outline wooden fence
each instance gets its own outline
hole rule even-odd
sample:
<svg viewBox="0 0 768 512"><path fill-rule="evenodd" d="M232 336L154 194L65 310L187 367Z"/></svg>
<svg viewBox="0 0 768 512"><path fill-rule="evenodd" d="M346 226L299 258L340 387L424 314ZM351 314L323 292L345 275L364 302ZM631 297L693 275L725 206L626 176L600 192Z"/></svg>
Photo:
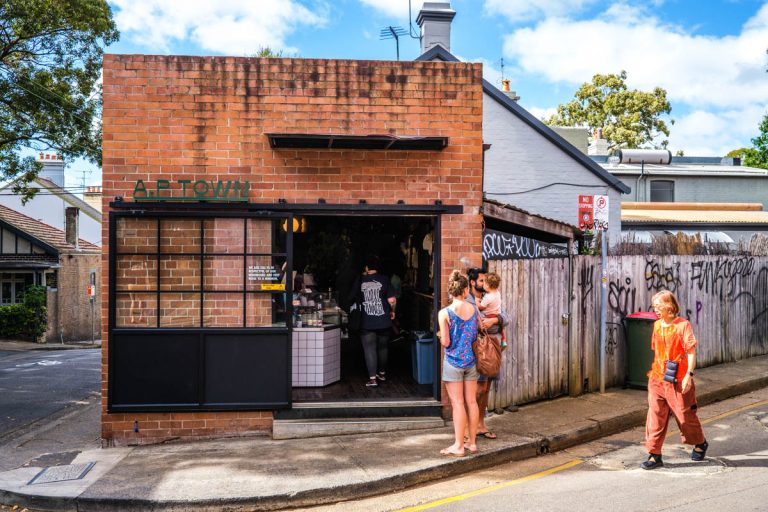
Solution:
<svg viewBox="0 0 768 512"><path fill-rule="evenodd" d="M600 257L576 256L569 262L568 258L490 261L488 267L502 277L501 292L505 307L513 319L507 330L509 348L504 355L501 375L493 387L489 404L491 408L524 403L570 393L576 395L599 388ZM697 365L701 367L768 354L768 257L734 256L611 256L607 261L606 387L622 386L626 376L626 343L623 320L628 313L650 310L651 297L659 290L668 289L676 294L683 310L680 314L690 320L698 340Z"/></svg>

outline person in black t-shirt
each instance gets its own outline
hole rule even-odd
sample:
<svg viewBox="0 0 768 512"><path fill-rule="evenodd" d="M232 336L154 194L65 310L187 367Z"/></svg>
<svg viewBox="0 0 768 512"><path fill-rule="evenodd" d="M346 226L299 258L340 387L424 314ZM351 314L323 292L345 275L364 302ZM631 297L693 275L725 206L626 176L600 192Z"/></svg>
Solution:
<svg viewBox="0 0 768 512"><path fill-rule="evenodd" d="M388 355L388 342L391 334L392 322L395 316L396 301L395 292L391 286L389 278L378 273L380 266L379 257L370 255L366 260L365 271L360 281L360 301L362 305L362 313L360 337L363 347L366 365L369 377L366 387L377 387L379 381L385 381Z"/></svg>

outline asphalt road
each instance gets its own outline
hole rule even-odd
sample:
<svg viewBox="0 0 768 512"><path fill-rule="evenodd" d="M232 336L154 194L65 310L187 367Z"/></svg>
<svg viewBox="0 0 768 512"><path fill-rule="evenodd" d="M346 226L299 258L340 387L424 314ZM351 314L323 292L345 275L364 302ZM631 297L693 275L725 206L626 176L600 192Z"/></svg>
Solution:
<svg viewBox="0 0 768 512"><path fill-rule="evenodd" d="M77 349L57 351L0 351L0 438L73 405L80 403L85 399L99 392L101 351L94 349Z"/></svg>
<svg viewBox="0 0 768 512"><path fill-rule="evenodd" d="M708 406L699 412L710 445L707 460L697 463L690 460L690 447L681 444L679 434L669 435L664 447L664 468L648 471L638 468L645 455L642 445L644 429L639 428L566 450L533 459L506 464L460 477L370 499L313 508L313 512L383 511L488 512L516 511L537 512L580 511L599 512L663 510L693 512L768 511L768 388Z"/></svg>

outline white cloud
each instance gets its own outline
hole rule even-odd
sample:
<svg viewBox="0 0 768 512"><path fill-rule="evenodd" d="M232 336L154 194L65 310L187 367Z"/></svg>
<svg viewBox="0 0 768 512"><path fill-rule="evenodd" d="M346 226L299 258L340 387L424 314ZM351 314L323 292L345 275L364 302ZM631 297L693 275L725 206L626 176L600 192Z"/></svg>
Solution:
<svg viewBox="0 0 768 512"><path fill-rule="evenodd" d="M753 102L764 102L768 96L768 81L765 71L765 46L768 39L768 5L763 6L758 14L747 23L739 35L718 38L687 33L681 28L662 24L658 19L641 15L641 11L618 4L598 19L576 22L565 18L549 18L532 27L517 30L505 38L504 55L515 60L525 72L540 75L551 81L578 84L589 81L595 73L618 72L623 69L628 72L628 85L648 91L658 85L666 89L670 100L698 106L736 107Z"/></svg>
<svg viewBox="0 0 768 512"><path fill-rule="evenodd" d="M627 70L629 87L650 90L657 86L664 88L673 107L672 116L677 121L670 129L670 150L683 149L686 155L721 155L732 149L749 144L749 139L756 135L758 125L768 103L768 76L766 72L766 46L768 39L768 4L763 5L737 34L718 37L698 34L684 27L666 24L646 10L620 2L611 6L597 18L586 20L575 20L564 17L549 17L530 27L518 29L505 37L503 55L514 62L520 72L557 84L567 84L575 89L579 84L589 81L595 73L616 73Z"/></svg>
<svg viewBox="0 0 768 512"><path fill-rule="evenodd" d="M678 119L670 131L669 143L669 149L674 153L682 149L687 156L723 156L730 151L750 144L750 139L758 135L758 126L765 113L765 109L759 105L749 105L739 109L732 109L715 112L696 110Z"/></svg>
<svg viewBox="0 0 768 512"><path fill-rule="evenodd" d="M398 23L405 27L408 19L408 0L360 0L361 3L370 7L389 17L397 19ZM422 2L417 0L411 2L413 10L412 17L414 21L417 14L422 6Z"/></svg>
<svg viewBox="0 0 768 512"><path fill-rule="evenodd" d="M562 16L579 11L598 0L486 0L484 6L485 12L490 15L501 15L506 17L513 23L535 19L546 16Z"/></svg>
<svg viewBox="0 0 768 512"><path fill-rule="evenodd" d="M534 107L525 107L527 111L531 113L535 117L540 120L546 120L558 112L555 107Z"/></svg>
<svg viewBox="0 0 768 512"><path fill-rule="evenodd" d="M317 26L326 23L325 4L317 4L314 11L295 0L263 1L257 3L249 0L111 0L112 6L116 8L115 20L120 31L137 43L160 52L167 52L173 42L190 42L207 51L230 55L254 54L260 47L268 46L275 50L282 50L289 53L298 51L286 44L286 38L301 26Z"/></svg>

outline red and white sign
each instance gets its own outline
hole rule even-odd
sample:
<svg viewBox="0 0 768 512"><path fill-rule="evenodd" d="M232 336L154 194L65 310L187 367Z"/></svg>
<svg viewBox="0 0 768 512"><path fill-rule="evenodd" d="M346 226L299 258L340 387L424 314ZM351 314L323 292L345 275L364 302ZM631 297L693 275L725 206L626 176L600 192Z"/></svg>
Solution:
<svg viewBox="0 0 768 512"><path fill-rule="evenodd" d="M594 215L593 196L589 195L579 195L578 214L578 227L583 231L593 228L594 223Z"/></svg>
<svg viewBox="0 0 768 512"><path fill-rule="evenodd" d="M95 297L96 293L96 286L92 284L89 284L88 287L87 292L89 297Z"/></svg>
<svg viewBox="0 0 768 512"><path fill-rule="evenodd" d="M578 225L580 230L607 230L609 222L609 198L605 195L598 195L594 196L588 195L580 195L578 207Z"/></svg>

